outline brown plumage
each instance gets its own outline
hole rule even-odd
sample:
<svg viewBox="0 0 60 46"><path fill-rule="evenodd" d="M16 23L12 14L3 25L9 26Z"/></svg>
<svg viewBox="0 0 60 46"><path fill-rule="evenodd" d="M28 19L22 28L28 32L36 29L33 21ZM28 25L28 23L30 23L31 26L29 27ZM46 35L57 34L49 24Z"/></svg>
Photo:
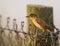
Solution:
<svg viewBox="0 0 60 46"><path fill-rule="evenodd" d="M40 29L44 32L46 30L49 32L53 31L52 30L52 29L45 21L40 18L36 17L38 16L34 14L30 14L29 16L26 16L31 19L35 26Z"/></svg>

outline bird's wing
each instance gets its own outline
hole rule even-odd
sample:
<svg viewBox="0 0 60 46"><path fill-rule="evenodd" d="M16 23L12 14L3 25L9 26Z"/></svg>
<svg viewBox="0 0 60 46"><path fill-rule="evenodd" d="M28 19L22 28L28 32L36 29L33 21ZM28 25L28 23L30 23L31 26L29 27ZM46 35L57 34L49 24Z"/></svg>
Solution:
<svg viewBox="0 0 60 46"><path fill-rule="evenodd" d="M43 20L39 18L35 20L37 20L37 24L38 22L44 29L48 29L51 30L51 27Z"/></svg>
<svg viewBox="0 0 60 46"><path fill-rule="evenodd" d="M43 27L47 26L46 25L45 21L41 20L43 19L38 18L37 20L36 18L37 23L38 23Z"/></svg>

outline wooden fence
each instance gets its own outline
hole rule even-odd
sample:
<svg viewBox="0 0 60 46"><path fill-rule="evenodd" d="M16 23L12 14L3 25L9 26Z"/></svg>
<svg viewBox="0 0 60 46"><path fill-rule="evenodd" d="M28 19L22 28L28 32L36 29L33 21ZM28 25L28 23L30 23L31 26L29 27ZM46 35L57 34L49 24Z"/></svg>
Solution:
<svg viewBox="0 0 60 46"><path fill-rule="evenodd" d="M35 33L34 34L31 34L30 32L27 32L28 33L24 32L23 28L24 29L24 21L21 21L21 30L18 30L18 24L16 23L16 19L13 19L13 28L11 30L9 26L10 23L10 17L7 17L6 27L2 27L2 23L1 23L2 16L0 16L0 46L45 46L45 43L47 43L47 40L49 38L51 39L51 46L58 46L56 45L56 42L58 40L58 34L57 33L53 33L54 35L52 35L51 34L46 32L44 34L38 34L39 32L37 31L38 29L34 28L35 29ZM30 31L31 28L31 24L30 23L28 29ZM28 40L28 36L30 37L30 41L27 43ZM42 42L39 42L41 40L42 41L45 40L45 42L43 43ZM41 45L44 44L44 45ZM30 41L31 41L31 42ZM30 43L29 43L30 42ZM28 44L29 44L29 45Z"/></svg>

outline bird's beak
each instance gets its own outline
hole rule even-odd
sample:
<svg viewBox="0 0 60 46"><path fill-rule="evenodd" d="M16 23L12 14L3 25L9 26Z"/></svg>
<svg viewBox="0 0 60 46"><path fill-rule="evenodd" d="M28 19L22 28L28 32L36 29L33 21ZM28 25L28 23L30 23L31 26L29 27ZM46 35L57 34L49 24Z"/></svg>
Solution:
<svg viewBox="0 0 60 46"><path fill-rule="evenodd" d="M28 18L31 16L26 16Z"/></svg>

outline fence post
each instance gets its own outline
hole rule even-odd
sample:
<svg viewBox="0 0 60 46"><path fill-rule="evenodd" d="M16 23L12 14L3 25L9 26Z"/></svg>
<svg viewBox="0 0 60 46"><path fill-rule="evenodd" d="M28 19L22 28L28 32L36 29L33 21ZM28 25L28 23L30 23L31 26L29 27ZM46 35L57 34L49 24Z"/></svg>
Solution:
<svg viewBox="0 0 60 46"><path fill-rule="evenodd" d="M5 31L2 29L2 26L1 21L2 23L1 19L2 21L2 16L0 14L0 26L1 32L0 30L1 34Z"/></svg>
<svg viewBox="0 0 60 46"><path fill-rule="evenodd" d="M1 18L2 16L0 14L0 29L1 27Z"/></svg>
<svg viewBox="0 0 60 46"><path fill-rule="evenodd" d="M24 21L22 21L21 24L21 28L24 36L24 40L22 42L22 46L26 46L25 43L26 45L25 40L25 36L23 28L24 26Z"/></svg>
<svg viewBox="0 0 60 46"><path fill-rule="evenodd" d="M4 31L2 27L1 22L2 16L0 14L0 46L6 46L4 42L4 38L3 40L2 34Z"/></svg>

